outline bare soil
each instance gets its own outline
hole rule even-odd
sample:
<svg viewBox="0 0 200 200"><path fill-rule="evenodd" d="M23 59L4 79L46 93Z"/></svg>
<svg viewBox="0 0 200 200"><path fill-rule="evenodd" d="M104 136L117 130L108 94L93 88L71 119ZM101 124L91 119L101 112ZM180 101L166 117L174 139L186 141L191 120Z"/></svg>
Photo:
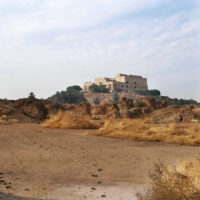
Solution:
<svg viewBox="0 0 200 200"><path fill-rule="evenodd" d="M20 199L14 196L38 199L53 199L66 200L93 199L97 198L108 199L109 195L114 196L117 192L121 192L121 199L128 199L125 193L127 193L126 188L130 190L135 186L148 184L149 180L147 174L148 170L153 168L155 162L159 159L172 165L181 159L189 159L199 157L200 153L200 147L185 146L159 143L153 142L139 142L102 137L95 136L91 135L93 130L81 130L53 129L43 128L38 124L15 124L13 125L0 125L0 192L1 190L0 198L5 200ZM4 193L12 193L11 197L5 197ZM113 189L114 188L119 188L119 190Z"/></svg>

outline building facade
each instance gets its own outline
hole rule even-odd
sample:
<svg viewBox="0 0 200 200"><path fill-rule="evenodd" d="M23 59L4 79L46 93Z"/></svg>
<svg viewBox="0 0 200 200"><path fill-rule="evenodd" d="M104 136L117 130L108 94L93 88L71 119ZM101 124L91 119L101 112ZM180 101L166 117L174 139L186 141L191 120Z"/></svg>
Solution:
<svg viewBox="0 0 200 200"><path fill-rule="evenodd" d="M107 88L108 88L110 92L122 91L125 92L131 92L135 90L146 90L148 89L147 78L143 78L142 76L133 75L119 74L114 78L97 78L96 77L95 82L86 82L83 87L84 92L85 91L89 91L89 87L93 84L99 85L103 85Z"/></svg>

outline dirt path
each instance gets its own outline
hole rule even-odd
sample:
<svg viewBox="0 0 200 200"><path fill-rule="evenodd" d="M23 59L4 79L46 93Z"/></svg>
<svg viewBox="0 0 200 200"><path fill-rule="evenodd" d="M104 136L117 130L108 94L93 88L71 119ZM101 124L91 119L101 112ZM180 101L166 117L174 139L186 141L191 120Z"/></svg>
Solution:
<svg viewBox="0 0 200 200"><path fill-rule="evenodd" d="M195 147L155 143L137 142L100 137L90 135L91 131L85 130L72 130L50 129L42 128L38 125L34 124L20 124L16 125L0 125L0 191L6 193L11 193L17 196L35 198L67 200L80 199L92 199L96 198L109 199L117 194L117 196L121 195L121 199L129 199L125 195L128 191L129 197L134 194L133 190L141 185L148 183L147 171L153 167L153 163L159 159L165 162L174 164L178 159L189 159L200 156L200 147Z"/></svg>

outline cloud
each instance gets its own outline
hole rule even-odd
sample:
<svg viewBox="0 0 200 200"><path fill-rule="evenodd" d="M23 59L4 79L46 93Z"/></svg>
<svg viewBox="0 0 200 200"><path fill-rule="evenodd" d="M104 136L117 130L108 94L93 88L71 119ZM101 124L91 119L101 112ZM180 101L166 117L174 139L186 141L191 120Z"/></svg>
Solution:
<svg viewBox="0 0 200 200"><path fill-rule="evenodd" d="M50 0L37 1L33 0L23 0L15 1L8 0L6 1L0 1L0 10L6 7L8 12L0 16L0 58L1 62L0 71L0 79L7 83L0 86L3 96L12 98L16 98L27 94L33 90L40 97L47 97L57 90L64 89L71 84L81 84L85 81L92 80L98 76L113 76L120 72L135 74L139 74L149 77L149 83L150 87L157 88L161 90L163 94L187 98L193 98L200 99L196 90L200 90L199 86L194 86L191 82L198 83L199 65L200 29L199 10L194 1L190 1L190 9L183 8L179 9L179 2L170 0L140 0L142 1L130 0L125 1L119 0L67 0L69 1L61 0L58 1ZM170 10L169 14L163 15L159 11L166 8L171 9L171 7L176 8L172 11ZM180 88L183 83L191 85L191 89ZM182 5L187 1L183 0Z"/></svg>

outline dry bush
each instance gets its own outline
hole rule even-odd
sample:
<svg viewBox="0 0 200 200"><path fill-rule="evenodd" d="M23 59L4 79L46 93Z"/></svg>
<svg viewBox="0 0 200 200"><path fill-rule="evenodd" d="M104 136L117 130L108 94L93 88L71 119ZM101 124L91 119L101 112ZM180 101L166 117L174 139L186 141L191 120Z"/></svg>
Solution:
<svg viewBox="0 0 200 200"><path fill-rule="evenodd" d="M183 162L179 163L179 165L175 167L169 167L159 161L156 165L155 163L155 169L154 171L150 171L149 176L151 180L151 183L149 188L143 193L139 193L137 194L138 200L199 200L200 198L200 163L199 161L197 162Z"/></svg>
<svg viewBox="0 0 200 200"><path fill-rule="evenodd" d="M61 112L61 111L57 114L52 115L51 114L50 119L45 120L41 125L42 127L55 128L59 128L76 129L96 129L100 127L100 123L96 121L92 121L88 115L81 115L76 113L68 112Z"/></svg>
<svg viewBox="0 0 200 200"><path fill-rule="evenodd" d="M146 123L141 119L129 119L111 120L112 119L105 121L104 125L97 131L96 130L95 135L112 137L117 138L134 140L141 141L153 141L169 143L174 143L188 145L199 145L200 143L200 124L198 123L183 124L179 123L164 123L160 124Z"/></svg>

